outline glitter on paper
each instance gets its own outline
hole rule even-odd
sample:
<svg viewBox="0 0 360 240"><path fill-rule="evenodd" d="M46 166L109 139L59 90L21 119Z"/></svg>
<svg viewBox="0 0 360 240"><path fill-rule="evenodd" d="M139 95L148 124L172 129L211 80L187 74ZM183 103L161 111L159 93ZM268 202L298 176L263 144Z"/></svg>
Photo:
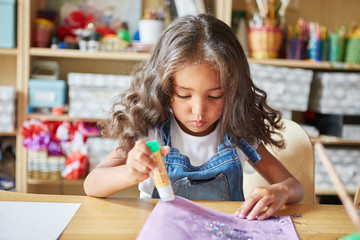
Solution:
<svg viewBox="0 0 360 240"><path fill-rule="evenodd" d="M278 240L299 239L297 235L292 222L290 216L271 217L265 220L249 220L239 218L233 215L210 209L202 206L192 201L176 196L175 200L169 202L165 202L160 200L153 210L139 234L137 239L155 239L159 240L172 238L172 240L181 239L211 239L222 240L233 239L237 240L274 239Z"/></svg>

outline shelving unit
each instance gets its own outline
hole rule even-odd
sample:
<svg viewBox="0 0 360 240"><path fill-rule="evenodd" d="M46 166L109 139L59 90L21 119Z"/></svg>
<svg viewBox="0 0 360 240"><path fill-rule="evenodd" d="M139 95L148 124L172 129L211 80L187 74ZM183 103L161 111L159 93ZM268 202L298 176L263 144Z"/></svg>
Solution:
<svg viewBox="0 0 360 240"><path fill-rule="evenodd" d="M124 52L85 52L77 50L54 50L47 48L37 48L32 46L31 34L37 9L45 9L46 5L46 0L18 0L18 45L17 49L0 49L0 76L7 78L11 76L12 79L16 79L16 83L12 82L16 87L18 95L17 101L17 127L21 126L22 122L28 119L32 118L49 121L82 120L89 122L97 122L99 119L86 119L70 118L66 115L58 116L39 114L27 114L28 96L28 84L30 73L30 67L33 61L38 60L52 60L58 62L60 69L60 79L67 79L68 72L81 72L111 74L129 74L136 63L149 57L147 53ZM20 192L83 194L83 179L73 181L73 180L44 181L28 178L27 169L27 150L22 146L20 133L17 131L12 133L0 133L0 136L15 136L17 141L16 148L16 190ZM305 60L297 60L275 59L263 60L249 59L250 63L311 69L316 71L318 70L331 71L360 71L360 65L334 64L327 62L313 62ZM212 0L213 10L218 18L231 25L231 10L240 7L245 10L245 1L219 0ZM360 146L360 141L344 141L340 139L332 139L322 137L313 141L320 139L324 144L339 145L349 145ZM143 7L144 9L150 6L163 6L166 0L143 0ZM0 80L0 84L5 84ZM307 4L302 1L301 4Z"/></svg>
<svg viewBox="0 0 360 240"><path fill-rule="evenodd" d="M24 102L25 96L23 93L24 85L24 79L22 70L24 65L24 60L23 35L23 23L22 25L23 18L22 18L24 11L24 0L17 0L16 10L17 12L17 29L16 33L17 37L17 41L16 48L8 49L0 48L0 85L10 86L14 86L16 90L17 99L16 106L16 117L15 130L11 132L0 132L0 137L14 137L16 140L16 179L23 179L24 177L23 173L26 168L21 160L23 156L24 158L23 152L20 146L21 144L21 137L19 131L17 130L23 121L25 115ZM18 185L16 184L17 190L21 190L22 184L20 184L18 189Z"/></svg>
<svg viewBox="0 0 360 240"><path fill-rule="evenodd" d="M24 35L22 39L23 49L22 54L23 64L21 80L23 81L21 92L24 96L28 96L28 82L30 74L30 67L33 61L38 60L50 60L57 61L61 70L59 79L67 79L68 72L79 72L126 75L130 74L132 68L136 63L149 57L147 53L125 52L84 52L77 50L54 50L46 48L39 48L31 46L31 34L37 9L45 9L46 5L46 0L32 0L30 1L22 1L21 4L25 10L20 20L24 28ZM31 179L27 177L27 153L25 148L23 148L20 141L17 145L19 152L18 164L25 167L17 169L17 191L26 192L36 192L40 193L45 192L57 193L59 190L58 185L62 186L62 192L68 192L64 188L72 188L71 192L82 193L82 184L83 180L69 181L71 180L51 181L44 181ZM23 107L21 122L19 126L21 126L22 121L32 118L49 121L82 120L89 122L97 122L99 119L87 119L69 118L67 115L57 116L42 114L26 114L27 99L23 99L25 100ZM231 1L211 1L214 6L213 10L219 18L230 24L231 20ZM143 8L158 6L164 6L165 0L143 0Z"/></svg>
<svg viewBox="0 0 360 240"><path fill-rule="evenodd" d="M360 64L355 64L337 63L333 63L325 61L320 62L316 62L311 60L300 60L280 59L248 59L250 63L262 64L269 65L287 67L302 68L307 69L318 70L322 70L329 71L327 70L338 71L360 71Z"/></svg>

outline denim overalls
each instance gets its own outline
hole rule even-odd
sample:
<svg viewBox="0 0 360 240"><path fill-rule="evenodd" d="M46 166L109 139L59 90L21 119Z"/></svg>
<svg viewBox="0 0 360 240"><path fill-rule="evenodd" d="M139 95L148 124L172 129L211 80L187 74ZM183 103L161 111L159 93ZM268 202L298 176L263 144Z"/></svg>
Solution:
<svg viewBox="0 0 360 240"><path fill-rule="evenodd" d="M170 120L164 124L159 126L158 128L163 146L167 145L171 147L170 153L164 157L164 162L167 168L175 195L181 196L191 200L204 200L233 201L244 201L243 190L243 173L240 159L234 147L226 147L222 142L218 147L218 151L206 163L201 166L195 167L191 165L188 157L182 154L176 149L171 146L170 127ZM245 141L241 140L239 147L250 160L253 164L257 162L262 158L252 146ZM160 198L155 187L152 194L152 198ZM231 142L226 135L224 141L227 146L231 146Z"/></svg>

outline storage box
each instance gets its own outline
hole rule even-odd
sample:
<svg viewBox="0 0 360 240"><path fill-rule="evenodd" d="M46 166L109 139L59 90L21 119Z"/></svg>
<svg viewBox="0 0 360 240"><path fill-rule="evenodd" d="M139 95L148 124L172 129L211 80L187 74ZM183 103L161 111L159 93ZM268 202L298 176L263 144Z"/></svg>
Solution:
<svg viewBox="0 0 360 240"><path fill-rule="evenodd" d="M349 192L353 192L356 190L357 186L360 181L360 174L359 170L360 162L360 149L355 147L337 146L325 146L325 150L333 164L335 169L346 188ZM326 170L316 153L315 156L315 184L316 192L326 192L334 188L332 182L327 173Z"/></svg>
<svg viewBox="0 0 360 240"><path fill-rule="evenodd" d="M29 84L29 107L46 107L50 108L64 105L66 102L66 82L63 80L50 80L34 79L30 79Z"/></svg>
<svg viewBox="0 0 360 240"><path fill-rule="evenodd" d="M316 74L316 75L312 84L309 103L309 108L317 112L327 114L360 115L360 73L336 73L320 72Z"/></svg>
<svg viewBox="0 0 360 240"><path fill-rule="evenodd" d="M105 118L109 117L109 112L111 108L111 100L120 93L126 90L130 85L131 81L131 77L126 75L93 74L81 73L68 73L69 95L69 117L86 118Z"/></svg>
<svg viewBox="0 0 360 240"><path fill-rule="evenodd" d="M15 48L16 46L16 22L17 14L16 0L0 0L0 30L1 28L0 35L0 48Z"/></svg>
<svg viewBox="0 0 360 240"><path fill-rule="evenodd" d="M59 65L57 61L44 61L40 60L38 61L34 61L32 65L32 69L31 78L36 79L55 80L57 80L59 77Z"/></svg>
<svg viewBox="0 0 360 240"><path fill-rule="evenodd" d="M15 122L16 102L16 92L15 87L11 86L0 86L0 132L13 132L15 128Z"/></svg>
<svg viewBox="0 0 360 240"><path fill-rule="evenodd" d="M118 142L116 140L105 138L96 137L92 137L87 139L86 144L88 151L88 153L89 171L93 170L104 158L118 146Z"/></svg>
<svg viewBox="0 0 360 240"><path fill-rule="evenodd" d="M266 92L269 105L280 110L289 110L306 111L308 107L308 103L311 83L313 76L313 71L295 68L280 67L256 64L250 64L251 76L255 85Z"/></svg>

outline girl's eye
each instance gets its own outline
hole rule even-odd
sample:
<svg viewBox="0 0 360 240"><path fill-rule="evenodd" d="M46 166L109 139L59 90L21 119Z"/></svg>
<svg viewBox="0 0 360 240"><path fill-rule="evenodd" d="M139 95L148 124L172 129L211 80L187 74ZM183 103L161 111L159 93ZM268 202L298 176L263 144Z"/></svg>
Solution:
<svg viewBox="0 0 360 240"><path fill-rule="evenodd" d="M190 98L190 96L186 95L175 94L177 95L177 97L185 99L188 98Z"/></svg>
<svg viewBox="0 0 360 240"><path fill-rule="evenodd" d="M215 99L213 100L220 99L224 96L222 95L218 96L208 96L209 99Z"/></svg>

